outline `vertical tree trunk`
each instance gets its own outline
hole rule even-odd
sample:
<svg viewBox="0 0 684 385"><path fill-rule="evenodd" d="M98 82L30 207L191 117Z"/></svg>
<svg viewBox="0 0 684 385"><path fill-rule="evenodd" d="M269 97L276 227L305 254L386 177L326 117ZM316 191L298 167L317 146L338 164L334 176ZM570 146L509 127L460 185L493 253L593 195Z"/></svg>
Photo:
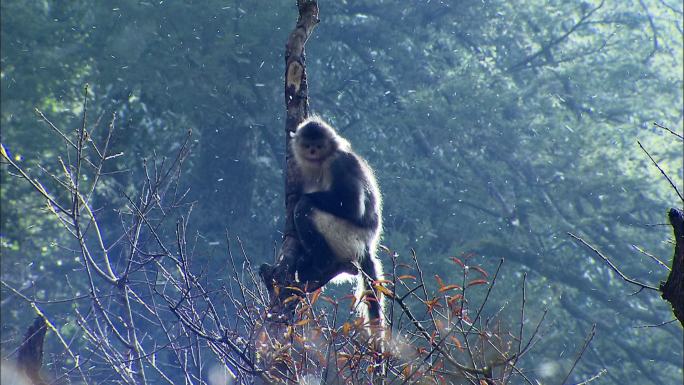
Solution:
<svg viewBox="0 0 684 385"><path fill-rule="evenodd" d="M675 247L671 270L666 281L660 284L660 290L662 293L662 298L670 303L676 317L684 327L684 213L679 209L671 208L668 214L669 220L673 228L675 239Z"/></svg>
<svg viewBox="0 0 684 385"><path fill-rule="evenodd" d="M274 315L265 326L268 336L275 338L274 345L280 347L287 346L287 341L279 341L284 338L287 325L291 323L297 301L285 301L289 296L301 294L307 285L295 281L296 263L301 251L301 245L295 229L293 211L301 193L301 176L296 168L290 147L291 135L300 123L308 117L308 89L304 47L315 26L319 22L317 0L297 0L299 15L297 24L289 36L285 51L285 91L286 119L285 134L286 148L285 171L285 189L286 217L283 240L275 265L263 264L260 268L260 274L268 290L271 303L270 313ZM275 375L288 382L297 381L288 365L287 359L272 363L271 375ZM302 291L288 289L291 287L301 287ZM271 363L263 363L268 367Z"/></svg>
<svg viewBox="0 0 684 385"><path fill-rule="evenodd" d="M319 22L317 0L297 0L299 14L298 21L286 44L285 57L286 64L285 75L285 102L287 114L285 132L286 147L285 180L286 217L283 242L275 265L263 264L260 269L262 278L271 296L272 312L282 317L291 317L291 309L283 309L283 300L296 292L284 288L290 286L301 286L296 283L294 277L296 263L301 247L294 225L293 211L300 194L300 176L295 165L289 144L291 139L290 135L302 121L308 117L308 89L304 47L315 26ZM277 284L280 290L273 290ZM297 303L291 301L292 306Z"/></svg>

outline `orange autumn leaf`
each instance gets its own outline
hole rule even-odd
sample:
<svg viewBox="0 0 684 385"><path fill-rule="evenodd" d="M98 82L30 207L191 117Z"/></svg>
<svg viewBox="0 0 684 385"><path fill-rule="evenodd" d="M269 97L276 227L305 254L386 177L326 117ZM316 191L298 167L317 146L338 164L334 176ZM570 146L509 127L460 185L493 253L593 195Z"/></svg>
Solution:
<svg viewBox="0 0 684 385"><path fill-rule="evenodd" d="M464 295L460 294L456 294L453 296L448 296L447 299L449 306L453 306L455 302L456 302L462 299Z"/></svg>
<svg viewBox="0 0 684 385"><path fill-rule="evenodd" d="M458 289L459 291L461 288L461 286L454 284L450 284L452 285L448 285L442 286L439 290L439 292L444 292L450 290Z"/></svg>
<svg viewBox="0 0 684 385"><path fill-rule="evenodd" d="M469 287L472 286L479 285L488 284L488 281L483 279L478 279L476 280L470 281L467 286Z"/></svg>
<svg viewBox="0 0 684 385"><path fill-rule="evenodd" d="M452 335L450 338L458 350L463 351L463 348L461 343L456 337Z"/></svg>
<svg viewBox="0 0 684 385"><path fill-rule="evenodd" d="M486 279L489 275L485 270L478 266L472 266L469 268L471 268L477 271L481 274L482 274Z"/></svg>
<svg viewBox="0 0 684 385"><path fill-rule="evenodd" d="M320 289L313 293L313 294L311 298L311 305L314 305L317 301L322 293L322 290Z"/></svg>
<svg viewBox="0 0 684 385"><path fill-rule="evenodd" d="M303 319L295 323L295 326L302 326L307 324L312 321L308 317L307 319Z"/></svg>
<svg viewBox="0 0 684 385"><path fill-rule="evenodd" d="M292 301L294 301L299 299L301 298L297 295L291 295L283 301L283 304L286 304Z"/></svg>
<svg viewBox="0 0 684 385"><path fill-rule="evenodd" d="M295 334L294 333L293 337L295 341L296 342L301 345L305 345L305 340L302 336Z"/></svg>
<svg viewBox="0 0 684 385"><path fill-rule="evenodd" d="M402 370L402 376L406 379L408 379L412 370L412 366L410 365L406 365Z"/></svg>
<svg viewBox="0 0 684 385"><path fill-rule="evenodd" d="M459 258L455 257L451 257L452 261L453 261L458 264L463 268L465 268L465 265Z"/></svg>
<svg viewBox="0 0 684 385"><path fill-rule="evenodd" d="M433 299L425 301L425 303L427 306L427 312L432 312L434 308L438 308L441 307L440 300L439 298L433 298Z"/></svg>

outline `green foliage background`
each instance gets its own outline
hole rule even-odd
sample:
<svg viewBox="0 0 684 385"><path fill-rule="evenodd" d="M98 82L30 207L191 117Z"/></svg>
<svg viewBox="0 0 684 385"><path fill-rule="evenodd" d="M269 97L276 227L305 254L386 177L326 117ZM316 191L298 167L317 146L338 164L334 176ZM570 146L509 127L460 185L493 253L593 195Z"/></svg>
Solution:
<svg viewBox="0 0 684 385"><path fill-rule="evenodd" d="M638 246L668 262L672 256L671 230L665 224L667 208L682 205L675 193L636 145L639 139L680 187L682 183L682 144L673 135L652 126L653 121L682 132L682 7L673 0L609 1L595 11L599 1L539 1L515 2L494 0L481 2L321 1L321 23L307 46L311 106L314 111L332 121L376 169L385 199L385 244L405 255L414 247L430 275L449 279L449 257L473 250L479 263L492 267L502 256L507 260L491 306L505 324L516 325L522 272L528 272L527 324L532 325L546 307L551 314L527 367L535 377L554 384L561 380L592 323L598 323L596 336L573 378L577 381L608 369L595 383L675 384L682 379L682 328L676 323L644 329L673 319L669 307L651 292L629 296L634 291L589 253L572 242L565 232L575 232L604 251L631 276L657 285L668 273L633 246ZM225 231L240 237L256 262L270 261L283 221L283 47L296 18L295 2L251 1L1 1L1 140L19 163L38 177L57 166L56 157L64 148L32 111L37 107L65 132L79 126L84 84L90 84L90 123L103 116L98 133L104 135L110 115L117 117L113 152L124 152L110 171L116 171L98 191L98 215L103 227L118 235L121 191L134 191L143 159L155 153L171 156L189 128L194 132L194 147L184 179L197 203L190 221L203 242L200 265L225 265ZM64 233L44 210L42 201L2 166L2 281L42 300L59 299L85 285L85 277ZM33 313L28 306L2 286L2 357L14 350ZM68 304L46 305L52 318L69 337ZM48 353L59 353L59 347L49 341Z"/></svg>

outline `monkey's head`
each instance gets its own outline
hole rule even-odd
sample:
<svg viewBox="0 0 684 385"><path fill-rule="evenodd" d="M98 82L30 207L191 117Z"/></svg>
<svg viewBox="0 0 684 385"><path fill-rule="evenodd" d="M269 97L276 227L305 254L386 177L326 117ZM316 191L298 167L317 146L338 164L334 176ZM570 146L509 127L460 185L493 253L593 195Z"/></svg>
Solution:
<svg viewBox="0 0 684 385"><path fill-rule="evenodd" d="M295 155L301 160L313 163L320 163L326 160L338 150L348 148L348 144L345 139L341 138L332 127L319 118L309 118L299 125L293 137L294 149Z"/></svg>

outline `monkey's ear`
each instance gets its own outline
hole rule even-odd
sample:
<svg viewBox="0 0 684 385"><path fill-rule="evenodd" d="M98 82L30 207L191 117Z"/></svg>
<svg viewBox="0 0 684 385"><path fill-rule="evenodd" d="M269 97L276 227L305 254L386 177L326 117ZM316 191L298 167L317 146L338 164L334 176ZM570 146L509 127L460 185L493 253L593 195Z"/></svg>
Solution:
<svg viewBox="0 0 684 385"><path fill-rule="evenodd" d="M295 136L295 132L291 131L289 133L290 138L294 138Z"/></svg>

